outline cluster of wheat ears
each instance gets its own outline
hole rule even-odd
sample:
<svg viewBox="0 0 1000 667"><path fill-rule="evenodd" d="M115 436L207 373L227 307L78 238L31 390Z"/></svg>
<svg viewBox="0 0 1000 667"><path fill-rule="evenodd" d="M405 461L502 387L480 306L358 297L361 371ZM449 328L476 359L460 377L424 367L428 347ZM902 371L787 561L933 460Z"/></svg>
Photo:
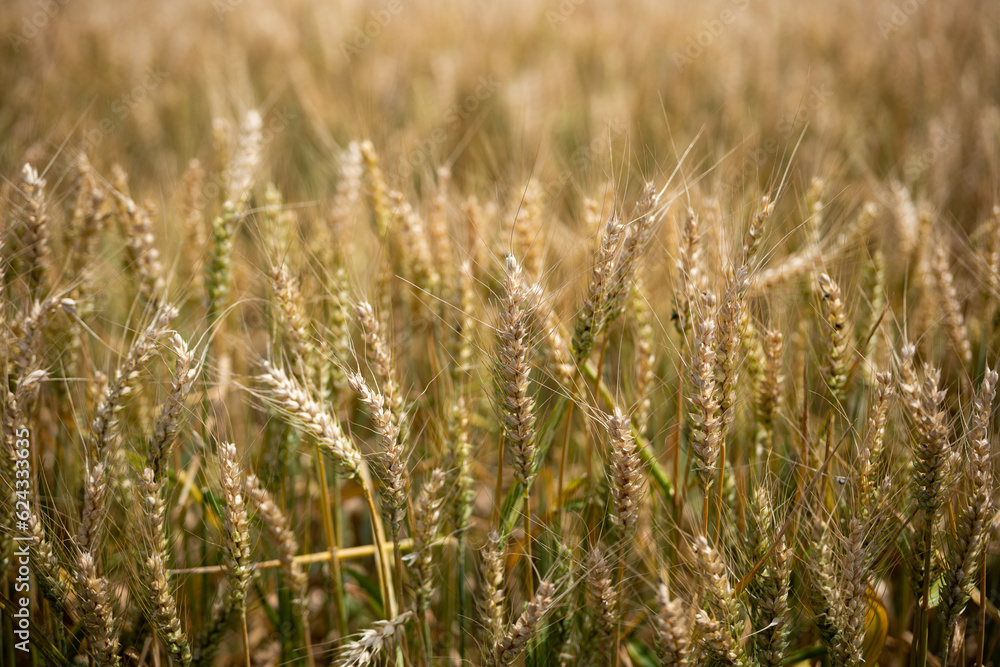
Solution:
<svg viewBox="0 0 1000 667"><path fill-rule="evenodd" d="M502 209L454 196L443 168L424 212L387 184L371 143L352 143L340 156L334 208L305 235L278 191L252 182L262 120L249 113L219 175L227 185L210 222L196 199L206 172L194 161L181 179L187 266L165 268L151 224L155 211L133 200L124 170L99 175L81 154L58 200L34 166L25 165L8 204L3 254L5 363L2 571L9 573L15 536L29 536L35 591L31 650L56 665L86 654L98 666L167 659L176 664L211 664L221 652L239 661L433 664L450 656L483 664L608 664L777 665L819 657L832 665L873 664L881 653L914 655L918 665L996 648L984 634L997 609L984 598L985 562L995 530L992 416L997 373L988 366L1000 285L1000 210L986 217L964 262L987 275L981 294L959 301L947 246L934 236L935 217L898 185L891 211L864 204L832 241L821 241L826 184L816 179L796 209L818 236L799 251L776 259L768 224L784 196L779 187L722 230L720 210L699 211L672 182L644 184L629 204L610 191L584 204L594 244L580 270L582 290L571 312L548 283L539 187L534 182ZM95 352L90 338L115 297L99 299L106 237L119 239L132 310L107 351ZM879 224L894 226L909 257L913 297L904 326L896 326L884 252L866 241ZM667 251L673 259L671 321L657 321L650 306L648 254ZM383 256L372 275L351 284L347 270L349 227L369 228ZM14 441L29 430L34 483L28 521L18 523ZM860 248L865 264L853 299L823 267ZM797 289L798 316L783 329L762 303L782 289ZM232 298L236 252L268 267L240 299ZM238 308L251 300L258 315L238 321ZM12 624L4 621L4 650L13 651Z"/></svg>
<svg viewBox="0 0 1000 667"><path fill-rule="evenodd" d="M301 1L280 12L251 0L205 11L232 33L172 31L169 8L136 33L175 59L150 86L98 92L117 103L98 133L42 132L64 102L90 127L93 93L76 87L90 73L129 83L115 39L145 53L120 25L146 25L123 8L70 25L78 9L58 2L30 32L0 7L0 26L21 39L0 53L0 365L5 373L0 462L0 665L396 665L576 666L995 665L1000 654L1000 513L997 501L995 397L1000 359L1000 97L1000 39L989 3L904 3L880 23L857 2L796 12L784 2L735 3L701 55L679 70L669 49L698 37L702 15L643 2L562 4L547 22L543 8L421 10L407 3L349 62L323 33L324 4ZM780 116L798 74L765 45L786 49L840 87L792 97L792 116ZM244 85L272 104L217 115L219 90L240 96ZM624 107L626 145L593 117ZM567 167L527 146L572 143ZM367 99L383 120L345 121ZM501 82L477 97L482 73L494 71ZM369 5L336 25L366 26ZM777 141L746 147L743 131ZM408 75L416 82L412 96L394 92ZM454 50L432 57L435 40Z"/></svg>

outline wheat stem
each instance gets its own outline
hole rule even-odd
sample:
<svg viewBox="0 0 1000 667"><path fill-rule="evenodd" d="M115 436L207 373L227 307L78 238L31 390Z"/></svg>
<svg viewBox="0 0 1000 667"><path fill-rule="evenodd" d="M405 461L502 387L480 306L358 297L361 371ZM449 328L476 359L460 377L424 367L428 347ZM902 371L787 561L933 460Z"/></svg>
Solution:
<svg viewBox="0 0 1000 667"><path fill-rule="evenodd" d="M339 545L332 516L335 512L339 512L339 497L335 506L331 503L324 459L318 444L314 444L314 459L323 510L321 514L324 532L330 556L330 576L331 592L334 599L337 629L340 637L345 637L347 633L347 626L346 603L344 596L342 573L338 556Z"/></svg>
<svg viewBox="0 0 1000 667"><path fill-rule="evenodd" d="M383 598L386 603L387 620L397 617L397 604L392 582L391 570L388 564L385 548L385 537L380 514L376 508L371 480L365 467L361 472L362 492L369 511L372 525L377 569L379 583Z"/></svg>

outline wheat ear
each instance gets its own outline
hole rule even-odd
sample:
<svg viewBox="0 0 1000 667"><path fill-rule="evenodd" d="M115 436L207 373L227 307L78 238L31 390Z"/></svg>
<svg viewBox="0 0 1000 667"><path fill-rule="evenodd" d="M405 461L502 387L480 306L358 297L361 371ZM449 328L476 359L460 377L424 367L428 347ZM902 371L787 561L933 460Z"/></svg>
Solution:
<svg viewBox="0 0 1000 667"><path fill-rule="evenodd" d="M818 282L822 295L822 309L824 320L822 329L826 344L826 351L823 368L823 376L832 399L838 404L842 404L846 397L846 388L848 377L848 341L847 318L839 286L829 275L821 273Z"/></svg>
<svg viewBox="0 0 1000 667"><path fill-rule="evenodd" d="M890 371L875 372L876 385L873 394L865 433L859 449L857 465L858 473L859 519L863 522L868 522L872 509L877 506L877 495L882 482L879 478L886 466L884 460L884 441L888 417L889 399L891 395L891 385L892 377Z"/></svg>
<svg viewBox="0 0 1000 667"><path fill-rule="evenodd" d="M387 614L390 619L396 617L396 598L392 583L391 569L386 557L384 529L374 498L375 491L367 468L355 443L344 434L339 422L329 408L322 405L310 396L309 392L281 370L264 361L264 371L257 379L269 388L262 396L295 425L311 436L321 451L337 463L346 476L360 482L363 495L371 516L377 554L376 563L380 584L387 603Z"/></svg>
<svg viewBox="0 0 1000 667"><path fill-rule="evenodd" d="M608 217L599 243L587 293L578 317L572 342L572 350L578 362L588 358L606 322L607 299L610 292L615 267L625 233L626 226L615 212Z"/></svg>
<svg viewBox="0 0 1000 667"><path fill-rule="evenodd" d="M612 581L612 575L603 552L599 546L595 546L587 554L586 587L586 596L589 613L594 620L597 630L597 651L604 656L612 649L618 620L618 596Z"/></svg>
<svg viewBox="0 0 1000 667"><path fill-rule="evenodd" d="M848 523L848 534L842 568L842 577L841 588L843 644L837 649L841 663L848 667L862 667L865 663L862 648L866 633L865 618L868 601L867 597L868 585L868 566L864 540L865 526L857 517L852 517Z"/></svg>
<svg viewBox="0 0 1000 667"><path fill-rule="evenodd" d="M375 313L373 306L367 301L358 302L355 310L358 321L362 328L366 344L366 354L387 406L394 420L403 415L403 399L401 394L388 344L382 332L382 326Z"/></svg>
<svg viewBox="0 0 1000 667"><path fill-rule="evenodd" d="M743 623L739 603L730 583L727 569L718 552L710 546L704 536L699 536L694 546L699 559L699 563L706 586L705 594L709 609L699 611L695 618L702 630L702 648L712 659L721 661L725 664L743 665L744 655L740 641Z"/></svg>
<svg viewBox="0 0 1000 667"><path fill-rule="evenodd" d="M375 664L378 656L383 652L395 646L402 639L405 624L412 616L412 612L407 611L390 620L375 621L372 627L364 631L360 638L346 645L341 649L336 664L340 667L363 667Z"/></svg>
<svg viewBox="0 0 1000 667"><path fill-rule="evenodd" d="M809 558L805 561L812 580L811 592L812 604L816 617L816 621L822 642L831 652L844 645L842 591L839 585L837 567L830 544L830 532L827 523L820 516L814 516Z"/></svg>
<svg viewBox="0 0 1000 667"><path fill-rule="evenodd" d="M432 653L431 619L429 613L431 600L434 590L433 543L440 529L442 518L442 507L443 499L441 493L446 477L445 472L440 469L435 469L421 490L414 505L414 547L415 557L413 569L415 573L416 591L416 609L422 625L425 656L430 664Z"/></svg>
<svg viewBox="0 0 1000 667"><path fill-rule="evenodd" d="M503 623L505 596L504 580L505 568L505 560L504 545L498 532L492 531L487 537L487 541L482 551L482 562L483 596L481 602L482 612L485 617L486 637L490 645L495 645L500 639L503 628Z"/></svg>
<svg viewBox="0 0 1000 667"><path fill-rule="evenodd" d="M657 632L657 639L660 649L661 664L665 667L685 667L689 664L690 646L690 627L687 613L681 600L677 599L671 599L667 585L661 582L657 591L657 614L652 618Z"/></svg>
<svg viewBox="0 0 1000 667"><path fill-rule="evenodd" d="M155 303L160 299L165 283L159 251L155 246L152 217L153 211L150 204L140 206L129 196L127 174L118 164L113 169L114 194L118 205L118 214L126 239L126 252L129 270L134 272L140 294L150 302Z"/></svg>
<svg viewBox="0 0 1000 667"><path fill-rule="evenodd" d="M965 501L947 559L947 566L944 573L939 611L946 638L945 665L951 649L951 639L956 621L963 612L980 566L980 557L987 544L989 527L994 511L994 490L989 425L998 377L997 371L987 368L975 400L972 417L967 435L969 459L968 476L970 492Z"/></svg>
<svg viewBox="0 0 1000 667"><path fill-rule="evenodd" d="M389 408L389 401L379 392L371 389L360 372L347 373L347 383L369 410L381 447L382 510L390 524L394 542L398 539L405 516L407 501L406 482L408 478L406 451L400 439L400 415L394 415Z"/></svg>
<svg viewBox="0 0 1000 667"><path fill-rule="evenodd" d="M525 570L525 583L530 596L534 588L531 552L531 511L530 506L531 488L536 472L535 463L535 423L534 400L528 395L530 366L527 359L528 345L528 303L530 295L524 286L521 266L513 255L507 255L506 263L505 293L497 329L498 342L495 355L494 369L496 400L500 410L505 442L510 451L516 480L520 483L524 501L523 511L525 536L525 553L528 565ZM498 490L502 475L502 461L498 470Z"/></svg>
<svg viewBox="0 0 1000 667"><path fill-rule="evenodd" d="M249 665L250 650L246 617L246 599L252 573L250 559L249 519L246 507L246 489L241 468L238 462L236 447L231 443L220 443L218 449L223 495L225 502L225 539L226 565L225 572L228 583L227 596L229 603L240 616L243 624L243 639L246 664Z"/></svg>
<svg viewBox="0 0 1000 667"><path fill-rule="evenodd" d="M341 466L347 477L360 478L362 462L361 454L356 445L344 433L337 419L330 410L311 397L308 391L281 369L264 362L263 367L264 371L257 379L268 388L264 398L297 426L314 438L324 452Z"/></svg>
<svg viewBox="0 0 1000 667"><path fill-rule="evenodd" d="M190 644L181 624L166 565L167 551L167 541L163 527L165 508L160 489L160 485L152 469L146 467L140 477L139 490L141 495L150 546L147 553L142 555L141 566L144 587L152 603L149 619L170 655L172 660L186 667L192 660Z"/></svg>
<svg viewBox="0 0 1000 667"><path fill-rule="evenodd" d="M691 426L691 436L690 445L703 486L705 501L703 529L707 531L707 522L710 490L715 482L721 443L721 420L718 413L718 400L719 394L715 378L715 346L716 324L714 316L714 298L710 294L705 303L706 313L698 324L697 329L690 376L692 409L688 416Z"/></svg>
<svg viewBox="0 0 1000 667"><path fill-rule="evenodd" d="M957 353L962 362L967 365L972 362L972 351L968 332L962 311L962 307L954 283L954 278L948 264L948 253L947 244L939 240L935 245L931 262L931 266L940 300L946 330Z"/></svg>
<svg viewBox="0 0 1000 667"><path fill-rule="evenodd" d="M160 479L167 461L175 444L185 403L200 372L200 365L196 363L193 353L179 334L173 333L170 341L177 358L170 388L154 426L153 434L149 444L147 465L151 468L156 478Z"/></svg>
<svg viewBox="0 0 1000 667"><path fill-rule="evenodd" d="M19 432L25 427L29 414L30 407L36 400L40 385L47 375L44 371L36 370L20 376L14 391L4 388L5 398L2 424L3 434L3 449L0 453L0 487L4 496L0 501L0 572L7 572L15 533L15 512L18 503L17 464L19 458L16 454L19 450L26 453L24 449L18 446Z"/></svg>
<svg viewBox="0 0 1000 667"><path fill-rule="evenodd" d="M224 176L226 181L226 200L235 203L238 208L242 209L248 201L256 170L259 165L262 153L263 133L263 124L261 116L257 110L251 109L245 115L241 123L237 144L230 163Z"/></svg>
<svg viewBox="0 0 1000 667"><path fill-rule="evenodd" d="M48 217L45 211L45 195L44 191L46 183L39 175L36 169L29 164L25 164L22 170L21 188L24 200L23 211L23 228L21 234L21 240L27 272L28 292L34 299L38 299L47 289L46 283L51 264L49 241Z"/></svg>
<svg viewBox="0 0 1000 667"><path fill-rule="evenodd" d="M306 312L305 302L298 282L284 263L271 269L272 288L284 328L285 335L292 357L293 367L304 383L310 383L314 378L316 369L315 358L315 351L310 332L310 322Z"/></svg>
<svg viewBox="0 0 1000 667"><path fill-rule="evenodd" d="M107 579L99 574L94 557L89 551L82 551L76 560L76 587L80 602L80 608L90 647L90 655L98 667L116 667L120 665L118 633L111 605L111 594Z"/></svg>
<svg viewBox="0 0 1000 667"><path fill-rule="evenodd" d="M637 452L637 444L631 428L630 420L616 407L608 421L611 445L610 467L609 474L615 511L615 519L627 536L631 537L637 527L644 483L641 461Z"/></svg>
<svg viewBox="0 0 1000 667"><path fill-rule="evenodd" d="M748 586L753 632L752 639L753 653L762 667L777 667L781 665L788 646L790 626L788 599L792 564L792 550L787 547L783 536L778 536L779 525L775 518L770 487L767 483L759 485L752 498L748 518L751 526L752 554L755 560L764 559L770 551L772 557L765 559L765 564Z"/></svg>
<svg viewBox="0 0 1000 667"><path fill-rule="evenodd" d="M555 587L551 582L541 581L536 593L523 612L505 636L497 643L493 647L486 661L489 667L507 667L525 650L528 642L538 631L543 620L552 606L555 593Z"/></svg>
<svg viewBox="0 0 1000 667"><path fill-rule="evenodd" d="M89 470L84 487L84 497L80 528L78 532L78 549L95 553L100 544L102 524L106 510L107 483L116 484L120 479L119 460L122 453L118 423L118 415L122 408L124 399L131 394L137 384L141 368L154 353L157 338L165 332L168 325L176 316L177 310L171 306L165 306L159 310L154 320L135 341L116 372L114 381L107 386L99 400L91 427L88 453L93 467Z"/></svg>
<svg viewBox="0 0 1000 667"><path fill-rule="evenodd" d="M781 373L784 338L780 331L768 331L763 334L765 343L763 346L764 366L754 379L754 405L756 454L758 457L771 453L774 429L774 417L780 400L783 378Z"/></svg>
<svg viewBox="0 0 1000 667"><path fill-rule="evenodd" d="M681 238L678 248L678 258L676 262L677 274L677 281L674 293L674 306L676 314L675 325L680 336L682 345L686 345L688 338L693 332L693 314L696 308L697 294L701 284L701 267L699 225L698 218L693 209L688 208L681 231Z"/></svg>
<svg viewBox="0 0 1000 667"><path fill-rule="evenodd" d="M635 399L637 404L633 417L637 435L642 436L646 433L652 411L652 394L654 386L656 367L658 361L654 347L653 314L644 291L644 281L638 275L632 290L632 308L635 326L634 341L636 358L635 385Z"/></svg>

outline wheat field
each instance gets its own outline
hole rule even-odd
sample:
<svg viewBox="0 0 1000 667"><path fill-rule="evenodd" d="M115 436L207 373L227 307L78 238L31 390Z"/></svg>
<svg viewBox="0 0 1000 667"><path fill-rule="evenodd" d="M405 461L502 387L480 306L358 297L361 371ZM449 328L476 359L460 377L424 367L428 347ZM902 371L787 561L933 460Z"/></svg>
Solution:
<svg viewBox="0 0 1000 667"><path fill-rule="evenodd" d="M0 361L5 373L0 464L0 664L88 666L547 665L931 666L1000 664L1000 506L998 502L996 392L1000 354L1000 5L989 0L849 0L563 1L235 0L156 2L9 0L0 9Z"/></svg>

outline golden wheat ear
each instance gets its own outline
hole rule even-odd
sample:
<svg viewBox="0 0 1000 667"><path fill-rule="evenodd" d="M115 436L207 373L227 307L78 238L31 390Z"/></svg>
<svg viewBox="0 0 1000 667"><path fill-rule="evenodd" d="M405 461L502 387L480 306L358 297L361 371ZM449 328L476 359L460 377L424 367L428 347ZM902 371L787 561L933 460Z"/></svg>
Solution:
<svg viewBox="0 0 1000 667"><path fill-rule="evenodd" d="M931 268L943 313L944 325L956 353L963 364L968 367L972 360L972 349L963 313L963 306L959 298L954 282L954 277L948 263L949 252L947 243L942 240L935 245L931 261Z"/></svg>
<svg viewBox="0 0 1000 667"><path fill-rule="evenodd" d="M112 607L112 597L108 580L99 574L97 564L93 555L88 551L84 551L79 554L75 564L76 591L80 599L80 609L87 634L90 655L96 664L102 667L116 667L121 664L118 630Z"/></svg>
<svg viewBox="0 0 1000 667"><path fill-rule="evenodd" d="M751 555L756 560L764 560L765 564L747 588L749 613L752 626L751 645L750 651L762 666L776 667L782 663L788 648L791 625L789 598L793 560L793 550L787 546L784 536L778 534L780 526L774 510L772 485L766 481L757 486L750 503L750 511L747 516L752 545Z"/></svg>
<svg viewBox="0 0 1000 667"><path fill-rule="evenodd" d="M589 613L597 627L596 650L606 655L613 648L614 636L618 621L619 613L617 602L618 596L612 581L612 576L603 552L599 545L589 551L586 562L586 597Z"/></svg>
<svg viewBox="0 0 1000 667"><path fill-rule="evenodd" d="M689 663L691 648L689 613L680 599L671 599L666 583L660 583L657 592L657 614L652 618L657 634L657 641L661 651L662 664L666 667L686 667Z"/></svg>
<svg viewBox="0 0 1000 667"><path fill-rule="evenodd" d="M536 593L512 627L493 647L487 656L486 663L489 667L506 667L512 664L525 650L528 643L540 629L541 624L552 607L556 590L553 584L543 580L539 585Z"/></svg>
<svg viewBox="0 0 1000 667"><path fill-rule="evenodd" d="M494 531L488 534L486 543L481 552L481 573L483 592L480 601L480 607L485 619L485 635L490 645L494 645L500 640L503 629L504 618L505 592L504 580L505 574L505 547L498 532Z"/></svg>
<svg viewBox="0 0 1000 667"><path fill-rule="evenodd" d="M966 437L969 459L966 475L970 491L961 499L961 511L945 562L938 613L945 631L945 665L951 652L955 627L967 604L982 563L982 554L989 541L988 533L995 504L993 472L991 460L990 422L998 378L997 371L987 368L976 397Z"/></svg>
<svg viewBox="0 0 1000 667"><path fill-rule="evenodd" d="M691 426L691 450L694 456L706 499L706 518L709 492L714 485L721 445L721 419L718 413L719 405L719 392L715 375L716 343L715 298L709 294L705 298L704 314L697 325L690 368L690 396L691 410L687 418Z"/></svg>
<svg viewBox="0 0 1000 667"><path fill-rule="evenodd" d="M727 567L718 551L709 544L704 536L699 536L693 546L698 559L701 574L704 578L706 608L698 611L695 617L695 624L699 628L701 639L698 650L707 658L722 661L728 664L735 664L745 656L741 642L743 622L740 604L730 582Z"/></svg>
<svg viewBox="0 0 1000 667"><path fill-rule="evenodd" d="M26 267L28 291L32 298L38 299L48 291L48 275L50 271L51 255L49 236L49 218L45 211L45 180L40 177L38 171L29 164L25 164L21 173L21 190L23 201L20 242L23 249L23 261Z"/></svg>

